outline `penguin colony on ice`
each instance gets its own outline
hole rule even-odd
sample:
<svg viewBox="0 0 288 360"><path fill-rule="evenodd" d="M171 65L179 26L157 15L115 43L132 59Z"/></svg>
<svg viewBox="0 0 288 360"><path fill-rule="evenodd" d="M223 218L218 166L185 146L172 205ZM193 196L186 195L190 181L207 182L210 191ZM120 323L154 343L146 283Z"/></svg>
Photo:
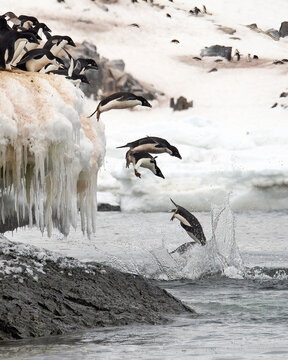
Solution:
<svg viewBox="0 0 288 360"><path fill-rule="evenodd" d="M15 68L21 70L33 72L52 73L62 75L71 80L78 85L82 82L89 83L85 75L85 71L89 69L99 69L94 59L87 59L82 58L74 59L64 47L68 45L73 47L77 46L69 36L51 35L51 31L46 24L39 22L36 17L24 15L17 16L12 12L8 12L0 16L0 68L4 70L11 70ZM64 61L58 56L62 49L68 57L67 60L68 66L66 66ZM43 45L39 42L43 41Z"/></svg>
<svg viewBox="0 0 288 360"><path fill-rule="evenodd" d="M86 59L82 58L74 59L65 48L67 45L75 47L75 44L69 36L51 35L51 31L46 24L39 22L35 17L23 15L17 16L12 12L8 12L0 16L0 69L9 71L14 68L27 71L58 74L63 75L77 84L81 82L89 83L84 70L91 69L99 69L94 59ZM147 168L155 175L164 179L164 176L161 171L156 162L156 155L154 158L150 153L154 154L167 153L171 156L182 159L178 149L163 138L152 136L148 136L131 142L117 148L129 147L129 149L126 153L126 167L128 168L131 162L133 165L135 175L140 178L139 167ZM131 108L138 105L151 108L151 104L143 97L127 92L117 92L101 100L96 109L89 117L92 117L95 113L98 121L102 112L117 109ZM202 245L206 245L206 239L202 227L197 218L184 208L177 204L171 199L176 208L171 211L174 213L171 219L177 218L182 226L190 237L196 242ZM68 56L69 64L67 67L64 62L58 55L62 49ZM47 40L41 48L40 42L44 36Z"/></svg>

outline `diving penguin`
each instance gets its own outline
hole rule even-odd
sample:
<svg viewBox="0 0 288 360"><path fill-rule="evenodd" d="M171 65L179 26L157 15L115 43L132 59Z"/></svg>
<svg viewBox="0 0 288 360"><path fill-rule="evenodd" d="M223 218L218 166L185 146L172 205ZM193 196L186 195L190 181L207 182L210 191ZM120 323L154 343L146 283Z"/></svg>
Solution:
<svg viewBox="0 0 288 360"><path fill-rule="evenodd" d="M165 152L172 156L174 156L180 159L182 159L182 158L177 148L169 143L168 141L162 138L158 137L150 136L146 136L146 137L130 142L125 145L117 147L118 148L130 147L131 154L132 153L134 153L142 151L150 153L165 153Z"/></svg>
<svg viewBox="0 0 288 360"><path fill-rule="evenodd" d="M113 109L120 109L131 108L135 106L139 105L147 107L152 107L151 105L144 97L135 95L133 93L127 92L117 92L101 100L96 109L88 118L92 117L97 111L97 121L99 121L100 114L103 112Z"/></svg>
<svg viewBox="0 0 288 360"><path fill-rule="evenodd" d="M203 247L206 243L206 238L205 236L201 225L197 218L187 210L179 205L178 205L171 199L170 199L175 206L176 208L172 210L174 213L171 219L172 222L176 217L180 222L180 224L191 238L196 242L202 245Z"/></svg>
<svg viewBox="0 0 288 360"><path fill-rule="evenodd" d="M137 177L141 178L141 174L138 172L138 168L141 167L146 168L153 172L156 176L161 177L164 179L164 177L160 169L157 165L155 158L149 154L145 152L139 152L134 154L130 153L130 150L127 151L126 158L127 163L126 167L129 167L129 164L132 163L134 167L134 172Z"/></svg>

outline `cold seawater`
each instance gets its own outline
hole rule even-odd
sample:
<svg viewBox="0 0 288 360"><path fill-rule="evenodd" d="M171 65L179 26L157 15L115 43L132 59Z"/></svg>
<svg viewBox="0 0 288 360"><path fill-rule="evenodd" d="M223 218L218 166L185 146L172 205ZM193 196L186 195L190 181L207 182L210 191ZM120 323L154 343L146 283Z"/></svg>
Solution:
<svg viewBox="0 0 288 360"><path fill-rule="evenodd" d="M181 316L173 318L171 322L161 326L146 325L90 330L84 333L50 338L3 343L0 348L0 359L12 359L58 360L67 359L175 359L231 359L288 359L287 329L288 325L288 275L287 212L250 212L233 214L228 206L213 208L212 217L207 213L196 214L202 224L208 240L208 247L192 246L184 254L168 253L190 239L181 228L178 222L169 222L171 214L163 213L132 214L112 213L98 213L97 234L89 240L80 236L77 231L66 239L55 233L52 239L38 238L34 230L22 230L15 233L13 238L7 233L6 235L16 241L24 241L52 249L90 261L97 260L114 266L123 270L142 274L157 279L157 283L197 311L198 317Z"/></svg>

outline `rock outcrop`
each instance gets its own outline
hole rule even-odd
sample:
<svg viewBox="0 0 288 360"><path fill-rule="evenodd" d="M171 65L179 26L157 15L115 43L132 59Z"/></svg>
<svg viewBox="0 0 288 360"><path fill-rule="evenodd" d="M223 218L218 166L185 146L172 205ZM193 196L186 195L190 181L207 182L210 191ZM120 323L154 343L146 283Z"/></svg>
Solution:
<svg viewBox="0 0 288 360"><path fill-rule="evenodd" d="M1 290L0 299L0 340L11 339L19 339L69 333L87 328L108 326L123 325L136 322L154 324L166 322L171 315L180 313L195 314L192 310L164 290L156 286L138 275L122 273L109 267L94 263L86 264L71 258L62 257L52 252L19 243L13 243L4 238L0 238L0 278Z"/></svg>
<svg viewBox="0 0 288 360"><path fill-rule="evenodd" d="M100 94L107 95L119 91L126 91L134 93L134 94L143 96L148 100L153 100L161 93L153 88L153 87L146 84L142 84L131 75L125 71L125 63L122 59L110 60L100 56L95 45L85 41L83 43L78 45L71 53L75 58L81 57L94 59L99 67L97 71L93 70L89 70L84 74L88 77L89 84L81 83L80 87L87 97L91 96L96 100Z"/></svg>

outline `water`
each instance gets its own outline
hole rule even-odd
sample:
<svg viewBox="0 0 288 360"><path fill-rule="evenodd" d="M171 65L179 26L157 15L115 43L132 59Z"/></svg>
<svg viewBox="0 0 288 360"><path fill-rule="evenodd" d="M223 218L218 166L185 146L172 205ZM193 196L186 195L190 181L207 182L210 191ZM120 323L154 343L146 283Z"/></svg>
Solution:
<svg viewBox="0 0 288 360"><path fill-rule="evenodd" d="M0 349L0 360L11 359L53 360L128 359L189 359L204 359L227 360L288 359L287 325L288 321L288 271L287 212L257 212L232 214L228 206L221 208L214 208L212 224L210 214L197 214L203 226L210 244L206 247L194 246L181 257L173 257L168 253L186 241L190 241L177 222L169 222L170 214L124 214L118 213L98 214L98 232L94 238L79 241L79 234L75 233L70 239L64 239L57 234L49 241L44 237L40 240L41 246L50 246L68 254L76 254L83 259L90 260L95 257L103 262L113 264L117 267L139 273L145 273L157 279L157 283L197 311L198 317L184 316L174 317L171 322L160 326L140 325L92 330L67 336L3 343ZM15 241L25 237L27 241L37 243L32 237L33 232L20 230L14 237ZM140 232L136 225L141 221ZM164 277L169 281L158 281Z"/></svg>

